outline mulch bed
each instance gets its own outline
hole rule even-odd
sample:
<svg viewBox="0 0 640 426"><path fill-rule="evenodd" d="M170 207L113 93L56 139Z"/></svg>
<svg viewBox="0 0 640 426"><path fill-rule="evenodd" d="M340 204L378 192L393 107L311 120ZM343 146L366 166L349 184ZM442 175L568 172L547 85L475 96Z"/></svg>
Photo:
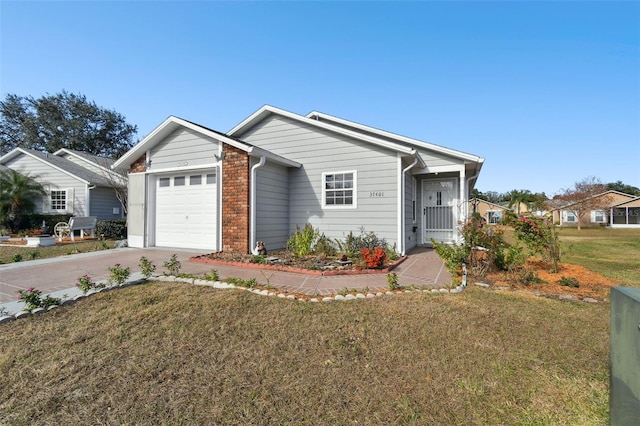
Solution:
<svg viewBox="0 0 640 426"><path fill-rule="evenodd" d="M277 257L281 262L265 263L258 263L254 262L255 256L251 255L232 253L218 252L197 256L191 257L189 261L204 263L233 266L239 266L245 268L282 271L300 273L319 276L369 274L375 274L388 273L404 261L408 256L401 257L395 261L383 265L383 267L378 269L367 269L357 265L337 265L332 263L338 258L320 258L316 256L293 257L289 252L276 252L270 253L264 258ZM323 265L330 268L322 269Z"/></svg>

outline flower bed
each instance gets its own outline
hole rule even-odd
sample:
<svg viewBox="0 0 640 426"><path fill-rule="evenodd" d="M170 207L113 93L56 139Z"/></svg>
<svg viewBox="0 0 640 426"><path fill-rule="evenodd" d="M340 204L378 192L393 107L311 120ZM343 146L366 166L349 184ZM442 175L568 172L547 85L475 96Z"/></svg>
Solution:
<svg viewBox="0 0 640 426"><path fill-rule="evenodd" d="M203 255L191 257L190 261L197 262L257 269L274 270L321 276L361 274L373 274L388 273L404 261L408 256L403 256L392 262L382 264L380 268L368 269L357 264L341 261L337 258L321 258L314 256L293 257L288 252L275 252L265 256L257 256L233 253L217 252Z"/></svg>

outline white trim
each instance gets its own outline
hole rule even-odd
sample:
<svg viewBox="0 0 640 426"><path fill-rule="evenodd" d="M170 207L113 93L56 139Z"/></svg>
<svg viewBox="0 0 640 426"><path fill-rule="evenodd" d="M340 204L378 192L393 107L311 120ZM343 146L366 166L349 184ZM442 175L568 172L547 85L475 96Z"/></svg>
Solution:
<svg viewBox="0 0 640 426"><path fill-rule="evenodd" d="M323 172L321 176L322 193L322 209L327 209L331 210L336 209L357 209L357 170L345 170L343 171L335 171ZM353 187L350 189L346 189L352 191L352 204L332 205L326 205L326 182L325 177L328 175L343 174L347 174L352 172L353 176ZM339 189L335 189L331 191L339 191Z"/></svg>
<svg viewBox="0 0 640 426"><path fill-rule="evenodd" d="M266 162L266 157L261 156L259 162L252 166L250 172L250 212L249 249L253 255L258 255L256 232L257 208L256 204L257 192L257 169L263 167Z"/></svg>
<svg viewBox="0 0 640 426"><path fill-rule="evenodd" d="M214 169L218 167L220 163L209 163L209 164L186 166L175 167L160 169L149 170L144 173L148 174L158 174L179 173L185 171L191 170Z"/></svg>

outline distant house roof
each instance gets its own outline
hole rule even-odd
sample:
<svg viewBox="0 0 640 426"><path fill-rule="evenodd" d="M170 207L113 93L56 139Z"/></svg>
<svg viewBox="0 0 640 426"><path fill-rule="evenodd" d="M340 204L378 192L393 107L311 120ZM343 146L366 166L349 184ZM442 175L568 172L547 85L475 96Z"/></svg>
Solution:
<svg viewBox="0 0 640 426"><path fill-rule="evenodd" d="M505 206L494 203L478 198L474 198L470 200L469 199L469 203L474 204L479 203L483 203L488 205L492 207L495 207L502 210L509 210L509 208Z"/></svg>
<svg viewBox="0 0 640 426"><path fill-rule="evenodd" d="M636 196L635 198L632 198L613 205L610 207L614 208L635 207L640 207L640 196Z"/></svg>
<svg viewBox="0 0 640 426"><path fill-rule="evenodd" d="M627 197L629 200L637 197L636 196L618 191L612 190L608 190L585 199L586 200L595 198L600 197L611 194L615 194ZM573 202L554 206L551 211L560 210L564 210L585 200L582 200L581 201ZM550 200L553 201L555 200ZM627 201L622 201L625 202Z"/></svg>
<svg viewBox="0 0 640 426"><path fill-rule="evenodd" d="M20 155L26 155L44 163L64 173L82 181L88 184L99 186L107 187L111 186L109 179L105 176L96 173L60 156L48 153L25 148L16 148L0 158L0 164L3 164L12 159Z"/></svg>
<svg viewBox="0 0 640 426"><path fill-rule="evenodd" d="M181 118L173 116L169 116L168 118L125 154L112 165L112 169L120 169L127 168L150 149L173 132L181 127L190 129L201 134L223 142L234 147L242 150L254 156L263 156L277 163L291 167L300 167L300 164L231 136Z"/></svg>

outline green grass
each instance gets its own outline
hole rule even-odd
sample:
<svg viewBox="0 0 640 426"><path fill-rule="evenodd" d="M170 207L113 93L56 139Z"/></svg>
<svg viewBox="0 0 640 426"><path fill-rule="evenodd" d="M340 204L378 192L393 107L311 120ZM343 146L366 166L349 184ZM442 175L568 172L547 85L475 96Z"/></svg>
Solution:
<svg viewBox="0 0 640 426"><path fill-rule="evenodd" d="M0 245L0 264L14 263L16 255L20 256L23 261L35 259L42 259L80 253L111 249L114 245L114 241L97 241L85 241L74 243L57 244L53 246L32 248L7 245Z"/></svg>
<svg viewBox="0 0 640 426"><path fill-rule="evenodd" d="M151 283L100 294L50 313L0 325L0 424L137 424L141 425L206 424L242 425L393 424L568 424L595 425L608 423L608 305L564 302L535 297L526 293L494 292L473 288L457 295L434 295L412 294L358 301L311 304L258 296L245 292L179 284Z"/></svg>
<svg viewBox="0 0 640 426"><path fill-rule="evenodd" d="M583 228L580 232L576 229L566 228L560 231L560 237L562 252L562 262L579 265L619 282L621 286L640 287L640 229L625 229Z"/></svg>

